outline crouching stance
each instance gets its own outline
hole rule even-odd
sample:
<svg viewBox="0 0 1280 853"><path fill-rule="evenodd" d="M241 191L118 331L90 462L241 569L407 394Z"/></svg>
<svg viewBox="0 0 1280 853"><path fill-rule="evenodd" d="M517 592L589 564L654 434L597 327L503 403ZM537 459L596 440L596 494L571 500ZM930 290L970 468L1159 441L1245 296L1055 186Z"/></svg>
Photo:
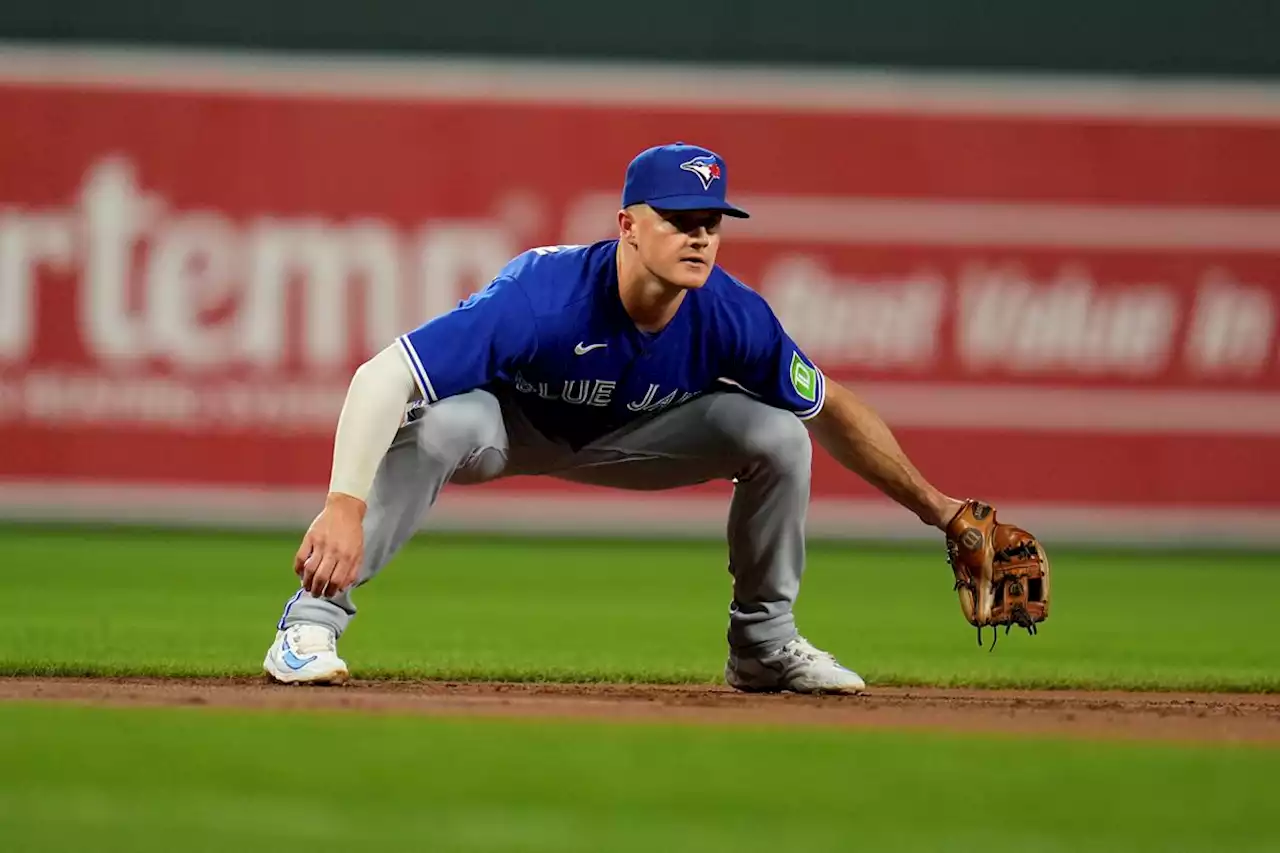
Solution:
<svg viewBox="0 0 1280 853"><path fill-rule="evenodd" d="M616 238L590 245L536 248L513 259L483 291L398 339L355 372L336 433L329 495L295 555L302 586L287 603L263 667L273 679L288 683L342 683L349 674L335 647L356 611L350 592L375 577L416 530L446 484L479 483L510 475L539 475L617 489L662 490L722 479L735 483L728 522L728 554L733 583L725 679L738 690L856 693L865 687L862 678L798 634L792 611L804 570L806 513L810 495L811 434L839 461L925 521L942 530L962 505L931 487L909 463L882 421L849 391L828 380L785 332L765 300L716 266L722 218L747 216L725 200L726 166L707 149L672 144L642 152L627 169Z"/></svg>

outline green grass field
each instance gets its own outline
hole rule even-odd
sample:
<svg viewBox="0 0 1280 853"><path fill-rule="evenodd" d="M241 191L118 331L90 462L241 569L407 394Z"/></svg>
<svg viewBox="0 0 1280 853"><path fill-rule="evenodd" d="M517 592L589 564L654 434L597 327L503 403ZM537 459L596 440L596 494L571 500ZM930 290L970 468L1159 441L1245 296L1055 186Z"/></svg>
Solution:
<svg viewBox="0 0 1280 853"><path fill-rule="evenodd" d="M1072 687L1280 691L1280 645L1271 622L1280 593L1280 554L1116 553L1055 549L1053 613L1037 638L1018 632L1002 637L994 653L977 647L974 632L961 618L941 548L814 544L797 613L801 631L877 684ZM721 678L729 585L723 545L712 542L616 542L423 536L407 547L377 580L356 593L361 611L340 648L357 676L425 676L448 678L715 682ZM0 622L0 674L152 674L201 675L257 673L284 601L297 587L289 565L297 541L290 535L182 533L74 528L0 529L6 615Z"/></svg>
<svg viewBox="0 0 1280 853"><path fill-rule="evenodd" d="M872 730L413 717L345 712L92 707L23 701L0 703L0 849L17 853L56 851L462 851L525 852L728 851L1275 851L1280 844L1272 813L1280 750L1267 746L1128 743ZM1276 691L1280 686L1279 644L1270 621L1280 593L1280 557L1274 554L1138 553L1055 549L1054 613L1037 638L1010 634L989 654L961 619L941 549L815 544L798 611L802 631L878 684L912 684ZM422 536L357 597L362 611L340 648L357 676L720 682L729 587L721 544L701 542L613 542ZM288 568L296 537L287 535L0 527L4 613L0 621L0 675L256 674L282 604L297 586Z"/></svg>
<svg viewBox="0 0 1280 853"><path fill-rule="evenodd" d="M934 851L1274 851L1280 839L1273 827L1274 785L1280 750L1085 744L863 732L397 718L331 714L287 716L186 709L97 709L0 704L0 731L23 735L0 740L0 820L6 850L33 853L76 850L183 853L294 849L310 851L544 851L548 853L652 851ZM1002 753L1011 759L1003 772L973 770Z"/></svg>

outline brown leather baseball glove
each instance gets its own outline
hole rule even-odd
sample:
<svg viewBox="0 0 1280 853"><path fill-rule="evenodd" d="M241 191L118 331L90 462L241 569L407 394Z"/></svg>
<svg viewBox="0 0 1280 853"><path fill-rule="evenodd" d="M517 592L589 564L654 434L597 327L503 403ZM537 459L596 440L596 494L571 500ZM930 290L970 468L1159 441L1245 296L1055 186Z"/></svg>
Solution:
<svg viewBox="0 0 1280 853"><path fill-rule="evenodd" d="M1013 525L998 523L995 508L979 501L969 499L946 527L946 545L963 614L970 623L978 628L978 645L982 644L982 627L1004 625L1007 633L1015 624L1035 635L1037 624L1048 618L1050 591L1050 563L1044 548L1032 534Z"/></svg>

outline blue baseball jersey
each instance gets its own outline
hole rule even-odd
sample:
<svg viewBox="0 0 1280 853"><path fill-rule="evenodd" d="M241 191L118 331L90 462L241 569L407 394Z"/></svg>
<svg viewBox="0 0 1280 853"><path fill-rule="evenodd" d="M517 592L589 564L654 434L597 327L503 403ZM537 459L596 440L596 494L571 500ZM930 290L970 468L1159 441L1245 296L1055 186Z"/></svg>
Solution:
<svg viewBox="0 0 1280 853"><path fill-rule="evenodd" d="M536 428L546 436L579 448L635 420L678 405L707 392L737 386L771 406L795 412L802 420L815 416L824 404L825 378L785 331L764 298L715 266L703 288L688 291L672 321L656 334L637 329L620 300L615 260L616 239L585 246L544 247L528 251L511 260L486 288L397 340L428 404L479 388L507 390Z"/></svg>

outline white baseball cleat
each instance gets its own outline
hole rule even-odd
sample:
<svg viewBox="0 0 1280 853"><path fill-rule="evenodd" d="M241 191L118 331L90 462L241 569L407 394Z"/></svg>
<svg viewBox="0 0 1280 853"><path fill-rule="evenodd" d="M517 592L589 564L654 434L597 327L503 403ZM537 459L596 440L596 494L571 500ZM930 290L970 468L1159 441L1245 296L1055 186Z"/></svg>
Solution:
<svg viewBox="0 0 1280 853"><path fill-rule="evenodd" d="M334 632L328 627L312 624L296 624L278 632L274 642L267 652L263 665L266 674L273 680L284 684L339 685L345 683L349 677L347 665L336 653L336 640Z"/></svg>
<svg viewBox="0 0 1280 853"><path fill-rule="evenodd" d="M741 657L731 651L725 670L725 681L735 689L746 692L776 692L856 694L865 689L865 682L857 673L839 664L833 655L815 647L802 637L797 636L772 653L760 658Z"/></svg>

